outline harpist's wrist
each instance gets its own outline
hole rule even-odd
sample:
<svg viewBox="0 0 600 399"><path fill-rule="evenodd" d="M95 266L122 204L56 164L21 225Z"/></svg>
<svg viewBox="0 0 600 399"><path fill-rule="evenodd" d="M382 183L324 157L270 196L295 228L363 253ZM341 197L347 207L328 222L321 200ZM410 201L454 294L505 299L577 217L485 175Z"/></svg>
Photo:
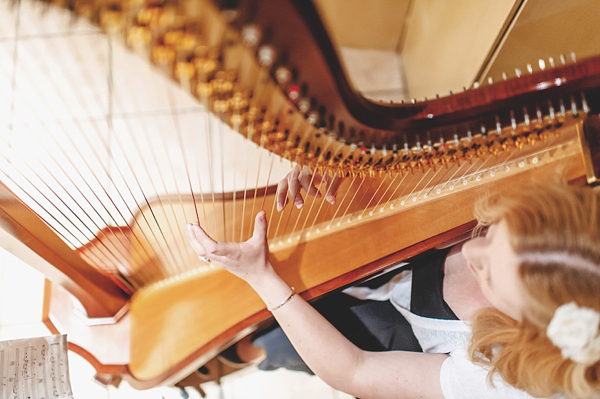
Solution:
<svg viewBox="0 0 600 399"><path fill-rule="evenodd" d="M248 282L261 298L269 309L275 310L279 309L282 305L290 299L293 293L293 290L272 268L271 271L265 272L255 279Z"/></svg>

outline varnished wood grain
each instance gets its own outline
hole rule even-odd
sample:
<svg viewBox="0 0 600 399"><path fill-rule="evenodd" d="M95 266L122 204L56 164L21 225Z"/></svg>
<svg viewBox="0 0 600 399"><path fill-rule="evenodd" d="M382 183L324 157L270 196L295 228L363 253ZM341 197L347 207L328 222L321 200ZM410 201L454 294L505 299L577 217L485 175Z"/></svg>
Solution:
<svg viewBox="0 0 600 399"><path fill-rule="evenodd" d="M130 371L135 378L155 382L165 378L188 361L195 359L199 364L214 353L215 348L228 340L227 336L248 326L248 322L255 322L268 316L261 301L246 283L222 270L216 269L212 272L174 281L140 291L133 298L131 308L132 331ZM474 202L489 190L507 190L515 185L514 179L507 178L496 181L492 186L483 186L466 190L459 196L432 201L407 213L401 213L371 222L359 228L350 228L323 237L317 242L307 242L274 254L272 260L276 269L288 283L301 292L309 290L312 297L324 293L317 287L324 287L333 280L365 265L377 264L377 268L386 267L376 261L392 253L416 246L455 227L467 224L471 221ZM520 174L518 181L541 178L546 174L556 170L556 164L552 163ZM574 178L584 174L581 156L577 154L569 157L564 161L569 168L569 177ZM232 315L238 315L240 322L233 321ZM362 273L372 273L377 270L363 270ZM421 246L415 253L428 249Z"/></svg>

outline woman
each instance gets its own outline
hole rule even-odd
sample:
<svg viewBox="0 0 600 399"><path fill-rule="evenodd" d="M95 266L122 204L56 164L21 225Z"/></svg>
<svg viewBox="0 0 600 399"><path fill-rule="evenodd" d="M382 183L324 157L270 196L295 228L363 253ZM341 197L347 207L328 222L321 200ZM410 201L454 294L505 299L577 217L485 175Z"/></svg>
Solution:
<svg viewBox="0 0 600 399"><path fill-rule="evenodd" d="M361 398L507 398L552 397L556 395L577 398L600 398L600 246L600 197L590 188L554 184L521 189L510 196L492 196L482 201L476 209L476 216L486 233L451 249L442 262L442 299L459 320L445 320L414 314L410 307L411 273L403 273L396 278L389 296L396 308L409 323L424 352L398 351L375 352L360 349L347 339L310 305L303 300L278 276L270 265L266 233L267 223L264 211L257 214L253 237L244 243L215 242L197 225L188 225L190 243L199 256L206 257L246 281L261 297L295 348L311 370L332 387ZM296 168L280 186L279 203L281 210L286 204L286 190L297 206L302 206L300 186L312 195L320 195L315 187L310 187L310 171ZM326 198L333 203L339 181L323 180L327 182Z"/></svg>

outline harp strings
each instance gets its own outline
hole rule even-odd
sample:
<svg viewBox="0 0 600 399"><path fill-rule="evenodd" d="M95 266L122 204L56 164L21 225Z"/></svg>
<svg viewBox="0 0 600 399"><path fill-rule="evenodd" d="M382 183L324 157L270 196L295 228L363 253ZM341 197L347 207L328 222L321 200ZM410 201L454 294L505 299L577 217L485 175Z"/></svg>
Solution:
<svg viewBox="0 0 600 399"><path fill-rule="evenodd" d="M104 186L100 184L100 187L102 187L110 202L114 205L117 212L121 215L125 222L125 225L130 228L131 226L128 225L125 219L119 209L114 202L109 194L106 192L106 188L104 188ZM102 141L102 135L100 131L96 122L96 121L92 120L93 126L94 124L94 129L98 135L98 136ZM92 150L92 153L94 153L99 161L99 165L102 165L104 169L104 167L97 154L93 151L94 147L89 141L88 142L88 144ZM82 137L86 138L87 141L87 137L80 125L79 127L78 125ZM112 178L106 169L105 170L105 171L110 179L113 184L114 182ZM113 124L112 123L109 115L108 120L108 122L107 120L109 126ZM115 222L115 226L121 230L120 224ZM67 132L65 135L68 140L71 140L71 138ZM131 243L127 235L128 234L124 234L125 239L129 241ZM136 239L136 241L140 241L139 236L138 238L135 234L133 235ZM122 196L123 195L119 195L124 202L126 205L126 202ZM145 249L143 249L147 254L147 251L144 246L140 247ZM83 67L82 72L86 72L85 67L84 69ZM88 165L88 169L92 170L92 168ZM81 156L81 159L85 159L84 156ZM127 207L131 214L132 212L130 211L132 210ZM80 94L77 91L76 94ZM99 181L97 177L95 179ZM150 262L151 265L154 262ZM129 189L131 193L131 189L129 188ZM132 197L134 197L132 192ZM93 172L91 173L95 175ZM73 147L76 148L78 147Z"/></svg>
<svg viewBox="0 0 600 399"><path fill-rule="evenodd" d="M263 107L246 126L239 127L246 140L243 200L239 225L230 223L229 214L236 221L237 203L236 172L230 181L226 170L225 132L219 123L215 128L208 114L191 113L192 119L203 118L196 126L204 126L204 139L195 135L184 122L184 111L177 103L175 89L163 81L162 85L170 108L171 125L156 129L163 115L145 115L136 92L142 92L143 81L134 80L131 98L122 98L120 90L114 90L112 43L108 38L108 109L106 113L107 137L97 117L82 122L62 92L59 81L51 77L44 80L53 87L53 94L75 117L67 122L58 120L52 127L43 120L43 112L36 113L36 105L24 100L39 119L42 129L38 130L27 116L18 115L33 137L35 131L39 140L52 140L57 153L47 149L47 159L55 166L54 183L48 185L42 175L53 175L47 165L34 166L34 162L15 159L21 154L12 150L11 141L3 137L8 155L2 154L7 164L6 178L35 204L43 220L73 248L93 248L87 254L98 268L102 268L132 290L170 275L183 273L199 264L186 244L182 228L189 220L195 220L217 234L218 239L239 241L251 236L257 199L262 196L260 209L265 209L276 155L268 154L268 167L262 167L264 147L262 127L258 132L261 138L255 180L249 168L256 121L274 117ZM320 200L308 197L302 210L289 205L283 212L275 213L276 199L271 198L269 238L279 242L296 240L327 223L325 228L353 222L378 209L383 210L408 200L415 201L459 182L466 184L486 171L507 167L518 151L506 151L497 155L481 157L474 155L472 162L452 163L420 171L399 171L392 176L369 178L356 174L341 185L338 195L341 199L336 206L323 207L330 186ZM15 102L16 90L29 90L42 100L45 108L52 109L48 93L38 85L17 84L17 73L35 74L27 63L17 62L19 38L17 31L13 56L12 88L8 126L13 134L16 115ZM51 53L59 55L60 63L77 63L87 85L94 86L94 80L82 59L86 58L74 41L68 41L71 54L49 40ZM262 68L251 98L251 107L259 108L268 83L268 70ZM133 126L130 114L115 114L113 106L118 105L124 110L127 103L132 104L140 126ZM211 208L209 212L202 181L204 169L208 169ZM73 87L79 83L64 71L53 57L49 61ZM89 102L75 89L75 96L87 115L93 115ZM233 183L233 208L226 198L228 180ZM307 143L312 127L301 133L300 148ZM201 101L206 112L214 107L211 99L204 97ZM73 124L76 135L81 137L79 144L74 140L67 124ZM59 144L66 141L75 151L71 153ZM293 137L302 128L299 123L291 128ZM266 173L266 184L260 196L261 179ZM227 112L217 112L222 121L230 116ZM250 180L255 181L253 193L247 188ZM96 106L103 107L101 99L95 95ZM189 90L190 81L179 82ZM220 191L216 177L217 170L220 175ZM222 194L219 205L216 194L219 190ZM332 180L339 176L331 169ZM185 198L188 191L192 201ZM90 131L97 136L90 139ZM246 216L249 230L245 230ZM147 125L156 121L154 128ZM207 141L203 152L202 141ZM316 181L313 173L311 184ZM212 212L212 227L209 221Z"/></svg>
<svg viewBox="0 0 600 399"><path fill-rule="evenodd" d="M77 124L80 131L81 132L82 130L80 125L78 124ZM71 137L67 134L66 133L67 138L69 138ZM83 137L86 137L85 134L82 134ZM92 245L95 245L93 241L92 240ZM30 107L31 109L35 109L34 107ZM40 96L40 98L45 98L42 96ZM66 106L67 106L66 102L65 105ZM60 94L60 93L61 92L57 93ZM30 129L33 130L35 129ZM47 129L50 130L52 129Z"/></svg>
<svg viewBox="0 0 600 399"><path fill-rule="evenodd" d="M109 142L104 144L112 164L116 166L116 170L121 178L125 186L130 193L137 208L137 212L144 220L148 229L161 252L163 260L160 264L164 267L169 269L171 273L181 272L181 263L183 256L180 247L172 248L154 209L144 188L140 181L141 175L136 172L140 169L145 170L153 192L158 193L158 189L150 172L150 166L141 152L141 144L135 134L136 129L131 124L130 119L126 114L121 117L126 132L133 143L131 151L127 151L125 144L122 139L125 135L121 136L115 129L115 116L109 113L108 117L110 137L114 139L121 156L129 171L134 183L143 199L153 222L166 248L166 253L156 232L140 205L140 201L135 196L126 176L125 171L121 171L120 164L115 158ZM139 115L140 127L137 131L141 131L146 140L150 144L151 140L145 120L145 116L142 113L137 96L133 95L131 98L135 115ZM123 107L125 103L121 98L117 90L111 90L110 97L114 99L115 103ZM136 168L130 158L136 150L138 153L138 157L142 164L142 168ZM167 217L166 208L163 204L161 196L157 195L157 200L165 218ZM158 160L153 145L149 145L149 153L158 166ZM157 168L157 174L165 190L167 189L161 168ZM134 92L140 90L138 81L134 80L132 86ZM109 73L109 87L114 87L113 75ZM175 213L169 197L167 197L172 213ZM172 235L174 230L169 224L169 229ZM114 65L109 65L109 71L114 69ZM136 219L136 215L132 212L134 219ZM178 253L179 260L174 254ZM140 226L141 231L145 230Z"/></svg>
<svg viewBox="0 0 600 399"><path fill-rule="evenodd" d="M15 186L29 197L40 209L51 217L60 227L65 232L71 233L72 236L82 247L85 243L79 238L87 235L78 226L78 224L86 225L81 218L75 213L73 209L66 204L54 189L47 184L46 180L41 177L30 164L23 159L22 166L27 166L38 180L40 184L46 186L51 193L60 201L67 210L75 216L79 223L73 221L47 195L39 189L38 184L34 184L22 171L22 168L14 164L8 156L4 155L5 161L14 167L14 171L20 174L24 180L36 190L45 201L59 212L64 220L70 222L80 234L80 236L74 233L59 220L45 207L21 185L11 177L11 174L5 171L6 178L12 181ZM101 243L105 250L100 249L92 240L91 245L97 248L97 252L105 257L105 261L110 256L116 260L117 255L102 242ZM14 101L16 90L12 95L10 123L10 130L14 138L14 118L16 114L15 110ZM42 217L46 224L52 228L68 243L72 246L76 245L69 239L52 223ZM17 58L14 59L13 82L15 83L12 88L16 89ZM30 123L28 118L21 118L26 126L31 127L32 132L36 130ZM72 199L74 198L63 185L58 186ZM94 252L93 256L99 264L104 264ZM39 163L39 166L46 171L48 170L44 163ZM14 149L6 138L7 144L5 148ZM88 213L84 213L94 225L94 221ZM12 151L13 156L19 155L17 151ZM15 41L16 46L18 42L18 35ZM83 196L82 191L78 190L81 196ZM68 177L63 169L60 170ZM29 109L35 109L32 105ZM120 264L117 260L116 265ZM55 158L51 159L56 162ZM103 231L101 233L106 236ZM17 53L15 50L15 57Z"/></svg>

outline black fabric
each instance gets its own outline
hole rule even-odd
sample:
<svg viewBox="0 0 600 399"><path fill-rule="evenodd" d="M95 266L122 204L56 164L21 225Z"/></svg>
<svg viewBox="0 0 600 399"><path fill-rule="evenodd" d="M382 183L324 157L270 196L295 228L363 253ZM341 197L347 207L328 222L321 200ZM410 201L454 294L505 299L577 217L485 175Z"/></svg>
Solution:
<svg viewBox="0 0 600 399"><path fill-rule="evenodd" d="M444 266L445 260L451 248L437 251L432 258L417 265L413 269L411 293L411 312L420 316L431 318L450 320L459 320L443 298L443 292Z"/></svg>
<svg viewBox="0 0 600 399"><path fill-rule="evenodd" d="M337 293L315 302L313 306L327 319L347 338L361 349L371 351L405 350L406 351L421 352L422 350L416 338L412 332L411 326L389 301L382 301L360 300L342 293ZM259 365L259 369L266 370L272 370L282 367L290 370L312 372L299 356L281 329L277 326L263 333L252 341L254 345L265 349L266 357Z"/></svg>
<svg viewBox="0 0 600 399"><path fill-rule="evenodd" d="M363 350L376 351L400 350L418 352L423 351L412 331L412 327L389 301L360 300L342 293L334 293L313 303L314 307L353 343ZM413 278L411 304L411 311L421 316L446 319L457 319L442 297L443 265L449 250L443 250L421 259L418 265L409 265L413 270ZM253 345L265 348L266 358L258 365L261 370L273 370L280 367L313 374L297 353L281 329L277 325L262 332L253 340ZM375 288L384 284L396 274L407 268L405 267L371 280L361 285Z"/></svg>

